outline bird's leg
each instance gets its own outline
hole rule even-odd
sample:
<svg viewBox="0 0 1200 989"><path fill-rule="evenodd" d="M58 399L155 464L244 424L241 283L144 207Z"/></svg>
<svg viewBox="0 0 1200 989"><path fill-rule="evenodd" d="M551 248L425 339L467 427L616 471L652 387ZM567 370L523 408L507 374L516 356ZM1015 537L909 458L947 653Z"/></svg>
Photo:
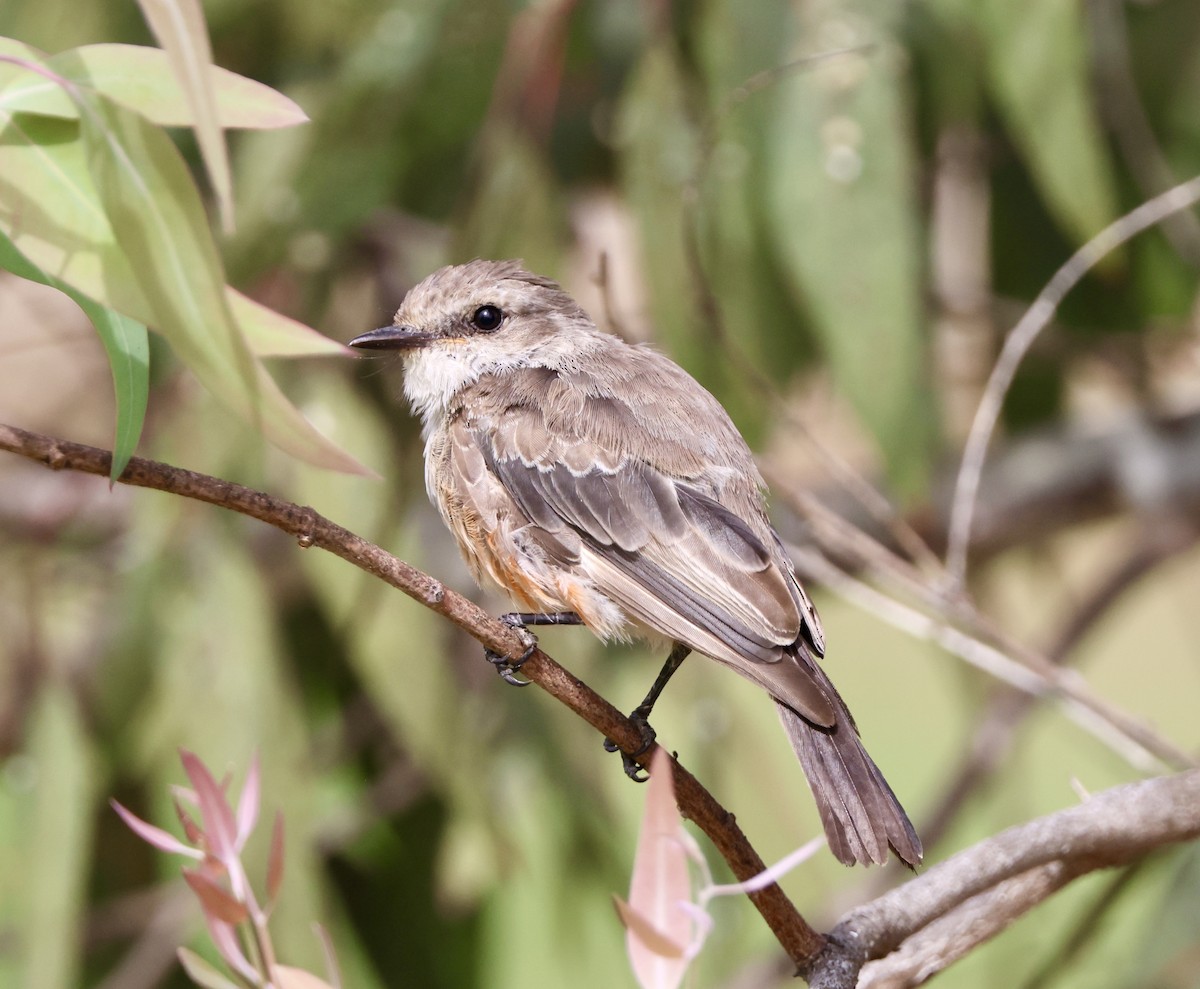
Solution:
<svg viewBox="0 0 1200 989"><path fill-rule="evenodd" d="M626 775L637 782L644 782L649 778L636 761L637 757L643 755L655 741L656 735L648 720L655 704L669 680L691 652L691 648L677 641L650 690L636 709L629 715L629 719L638 730L644 742L637 751L631 754L621 753ZM605 739L604 748L610 752L618 751L619 747L610 739Z"/></svg>
<svg viewBox="0 0 1200 989"><path fill-rule="evenodd" d="M490 650L485 650L485 656L496 668L498 673L505 682L515 686L526 686L531 681L518 679L516 674L537 648L537 637L528 631L528 626L559 625L582 625L582 619L575 612L535 613L521 613L513 612L499 616L499 620L513 629L522 633L525 649L521 656L515 659L502 655Z"/></svg>

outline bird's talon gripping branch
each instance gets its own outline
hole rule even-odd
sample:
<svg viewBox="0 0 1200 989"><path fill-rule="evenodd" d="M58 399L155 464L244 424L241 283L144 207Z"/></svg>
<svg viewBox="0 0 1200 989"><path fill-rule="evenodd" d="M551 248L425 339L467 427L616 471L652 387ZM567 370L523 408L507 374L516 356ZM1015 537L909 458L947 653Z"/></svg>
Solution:
<svg viewBox="0 0 1200 989"><path fill-rule="evenodd" d="M520 687L529 685L531 681L518 678L517 673L538 647L538 641L535 635L527 629L522 619L529 616L514 613L500 615L499 620L517 632L521 637L525 648L521 655L515 659L485 648L485 658L494 665L501 678L510 685Z"/></svg>
<svg viewBox="0 0 1200 989"><path fill-rule="evenodd" d="M606 738L603 744L606 752L620 752L625 773L631 780L641 783L646 782L650 777L637 760L649 750L656 740L656 732L647 720L647 713L640 707L629 715L630 721L638 731L642 740L640 747L632 753L626 753L611 739Z"/></svg>
<svg viewBox="0 0 1200 989"><path fill-rule="evenodd" d="M531 684L532 680L521 679L517 676L521 663L515 662L508 657L489 651L485 651L485 655L488 661L494 665L498 674L507 684L517 687L523 687Z"/></svg>
<svg viewBox="0 0 1200 989"><path fill-rule="evenodd" d="M500 615L498 619L520 635L526 648L521 656L515 659L498 654L490 650L485 650L486 659L495 665L500 676L508 683L515 686L526 686L530 681L518 679L515 675L538 647L538 641L535 635L529 631L528 626L571 625L581 625L582 621L578 614L571 612L513 612Z"/></svg>

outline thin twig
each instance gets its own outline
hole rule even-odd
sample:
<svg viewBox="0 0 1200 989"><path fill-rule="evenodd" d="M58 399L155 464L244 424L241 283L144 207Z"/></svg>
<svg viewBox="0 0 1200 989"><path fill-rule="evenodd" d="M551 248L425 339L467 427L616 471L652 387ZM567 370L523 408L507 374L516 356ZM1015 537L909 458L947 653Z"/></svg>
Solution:
<svg viewBox="0 0 1200 989"><path fill-rule="evenodd" d="M933 612L958 612L964 608L975 611L966 599L948 596L943 582L936 578L942 573L941 562L930 553L932 570L923 570L909 558L900 556L865 529L855 524L825 504L811 492L799 490L784 482L779 474L768 466L763 471L772 488L773 496L786 504L808 524L811 539L825 555L854 570L865 570L871 577L899 594L920 602ZM859 478L865 490L873 490L865 479ZM922 545L926 545L914 531L913 538ZM894 538L897 533L893 528L890 533Z"/></svg>
<svg viewBox="0 0 1200 989"><path fill-rule="evenodd" d="M1115 221L1078 249L1054 275L1006 339L989 379L969 433L955 487L950 521L946 566L952 586L960 588L964 585L971 527L984 461L1005 397L1018 367L1031 345L1053 316L1064 297L1102 257L1137 234L1170 216L1200 201L1200 179L1199 175L1144 203Z"/></svg>
<svg viewBox="0 0 1200 989"><path fill-rule="evenodd" d="M1062 697L1066 714L1141 771L1156 771L1164 764L1176 768L1195 766L1195 761L1190 755L1111 704L1094 695L1081 678L1069 670L1063 670L1024 650L1019 660L992 645L891 598L846 573L818 553L795 546L787 547L799 570L875 616L915 636L929 640L981 670L1022 691L1038 696L1053 694Z"/></svg>
<svg viewBox="0 0 1200 989"><path fill-rule="evenodd" d="M842 486L877 523L883 526L916 566L927 575L942 575L943 569L941 561L917 531L889 500L849 462L839 455L812 430L794 410L788 410L788 421L799 430L806 443L812 448L830 470L836 482Z"/></svg>
<svg viewBox="0 0 1200 989"><path fill-rule="evenodd" d="M756 93L762 91L789 76L814 67L822 62L851 54L865 54L877 48L875 41L838 49L828 49L802 56L788 62L759 71L731 90L713 116L713 130L737 106Z"/></svg>
<svg viewBox="0 0 1200 989"><path fill-rule="evenodd" d="M312 510L238 484L134 456L118 480L123 484L159 490L226 508L262 521L296 538L301 548L317 547L326 550L382 580L459 626L488 649L503 655L521 655L525 645L518 633L435 579ZM645 744L639 730L618 710L538 648L523 665L521 672L632 756ZM767 868L729 812L676 760L672 760L675 788L680 810L705 833L739 880L746 881ZM111 461L110 452L0 424L0 448L46 464L54 470L68 469L107 477ZM748 895L797 967L806 966L823 947L823 937L808 924L776 884ZM634 757L647 768L657 746Z"/></svg>

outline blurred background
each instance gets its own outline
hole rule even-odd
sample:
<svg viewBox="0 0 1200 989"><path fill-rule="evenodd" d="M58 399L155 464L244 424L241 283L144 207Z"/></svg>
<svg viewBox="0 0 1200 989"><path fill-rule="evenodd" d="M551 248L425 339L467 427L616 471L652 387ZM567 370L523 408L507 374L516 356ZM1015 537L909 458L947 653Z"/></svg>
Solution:
<svg viewBox="0 0 1200 989"><path fill-rule="evenodd" d="M981 486L965 603L942 593L947 505L964 438L1005 334L1072 251L1122 213L1200 171L1200 9L1192 0L699 2L392 0L213 0L205 5L216 63L285 91L313 120L294 130L231 134L238 230L222 242L230 282L339 341L388 322L407 288L442 263L510 255L561 281L606 328L664 349L720 398L761 457L776 519L810 581L829 639L827 666L855 713L867 743L926 838L927 862L1099 789L1176 767L1200 744L1200 469L1200 221L1184 212L1110 254L1070 295L1017 373ZM321 970L312 920L328 926L348 987L632 986L610 893L626 893L642 798L593 731L538 690L512 691L496 677L473 640L363 573L248 519L155 492L118 487L0 456L0 984L134 989L188 985L173 957L180 942L207 953L199 912L169 861L128 832L107 805L111 796L165 827L182 745L240 781L255 751L262 755L265 808L287 818L287 875L273 930L283 959ZM388 360L275 362L271 369L310 418L382 478L340 476L288 460L214 402L155 338L150 412L139 454L249 484L313 508L465 592L476 593L424 492L420 439ZM1200 861L1189 848L1080 881L940 978L944 986L1195 986L1200 968ZM767 699L713 663L690 661L655 712L659 736L735 815L765 860L773 862L820 831L807 789ZM52 290L0 279L0 421L100 446L112 445L112 389L103 350L81 313ZM134 5L6 0L0 32L51 52L96 42L153 43ZM794 985L783 954L746 900L716 902L714 931L690 984L740 988ZM1071 665L1092 690L1165 743L1151 752L1074 706L1015 694L961 658L987 648ZM546 650L623 710L637 704L663 658L563 628L540 635ZM783 884L818 927L902 875L845 869L823 853ZM247 858L265 870L266 828ZM189 161L199 161L190 132L177 134Z"/></svg>

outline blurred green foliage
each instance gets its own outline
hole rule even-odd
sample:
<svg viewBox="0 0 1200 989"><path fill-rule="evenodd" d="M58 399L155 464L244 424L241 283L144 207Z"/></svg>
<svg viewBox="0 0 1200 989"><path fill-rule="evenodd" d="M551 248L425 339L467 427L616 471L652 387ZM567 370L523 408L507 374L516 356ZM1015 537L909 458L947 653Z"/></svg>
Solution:
<svg viewBox="0 0 1200 989"><path fill-rule="evenodd" d="M607 295L622 331L653 338L721 398L754 444L790 452L800 444L779 404L798 382L838 397L836 417L899 502L924 503L936 465L956 447L936 326L948 307L930 258L946 246L934 218L948 135L969 135L985 199L983 313L1000 333L1075 247L1121 212L1200 168L1200 10L1192 0L1082 4L1051 0L655 4L624 0L326 2L214 0L206 5L216 63L286 92L313 121L297 129L230 134L238 228L218 245L231 285L339 341L387 321L408 286L439 264L480 256L516 255L583 295L601 320ZM177 942L206 952L197 912L173 906L176 868L123 832L105 803L110 795L164 824L181 745L240 776L255 749L262 754L266 808L285 812L290 859L275 932L284 959L321 970L312 919L329 927L348 986L484 987L633 984L608 893L626 890L641 797L588 728L535 691L505 689L466 637L347 565L210 507L2 463L0 478L0 986L184 986L172 953ZM326 359L270 367L317 427L384 480L320 472L273 451L181 373L177 355L153 338L149 414L139 453L265 488L317 510L465 591L470 584L424 495L418 433L378 365ZM817 597L830 637L830 665L879 761L919 823L971 731L986 685L942 654L837 601ZM1137 387L1151 332L1185 341L1196 285L1195 223L1138 238L1088 277L1063 308L1054 338L1019 376L1007 409L1012 430L1063 421L1078 360L1106 354ZM767 861L783 856L819 829L807 792L765 698L712 664L692 662L655 715L660 735L733 812ZM1194 561L1141 587L1082 649L1089 679L1183 746L1198 744ZM1196 933L1161 919L1195 915L1195 882L1168 882L1187 855L1166 856L1134 879L1108 918L1104 942L1055 972L1054 986L1194 985ZM928 859L1071 801L1070 776L1095 791L1136 773L1050 708L1035 717L1013 757ZM24 366L8 310L0 327L0 419L106 446L111 440L110 385L69 390L60 376L98 345L68 311L33 324L46 363ZM1000 558L979 588L980 598L1017 638L1041 641L1128 531L1118 526ZM944 985L1019 985L1042 969L1109 877L1092 876L944 976ZM0 33L50 52L96 42L152 43L133 5L5 2ZM715 932L697 966L695 985L790 984L784 965L746 974L780 954L748 903L717 904ZM619 706L633 707L656 666L644 649L599 646L583 631L548 630L545 647ZM820 922L865 893L862 876L821 859L785 883L803 912ZM180 131L179 146L200 175L194 140ZM593 281L608 250L607 294Z"/></svg>

